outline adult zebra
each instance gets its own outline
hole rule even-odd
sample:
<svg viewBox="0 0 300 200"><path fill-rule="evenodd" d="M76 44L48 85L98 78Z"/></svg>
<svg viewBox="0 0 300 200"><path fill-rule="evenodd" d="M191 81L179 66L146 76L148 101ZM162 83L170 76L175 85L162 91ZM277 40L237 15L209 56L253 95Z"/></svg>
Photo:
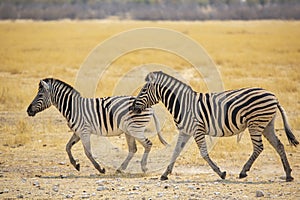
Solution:
<svg viewBox="0 0 300 200"><path fill-rule="evenodd" d="M73 132L73 134L66 146L66 150L72 165L79 171L80 169L80 164L76 162L72 155L71 150L72 146L78 142L81 139L84 149L86 155L100 173L105 173L105 169L98 164L93 157L91 151L90 138L91 134L96 134L107 137L112 136L117 136L125 132L125 134L129 150L128 156L117 170L119 172L125 170L137 149L135 140L139 141L143 146L145 150L142 158L141 165L143 172L147 172L147 158L151 148L152 144L150 140L144 136L144 131L152 116L153 116L159 139L163 144L167 144L160 134L159 123L152 109L146 109L141 113L137 114L128 110L135 98L131 96L120 96L101 98L83 98L78 91L69 85L59 80L51 78L48 78L40 81L37 95L29 106L27 112L29 116L35 116L36 113L40 112L53 105L58 109L68 122L68 125Z"/></svg>
<svg viewBox="0 0 300 200"><path fill-rule="evenodd" d="M176 160L185 145L191 136L193 136L199 148L201 155L208 163L213 170L224 180L227 172L221 172L219 168L210 158L208 154L205 139L205 135L219 137L235 135L243 131L248 127L253 145L253 152L249 159L244 166L239 176L241 178L246 177L249 170L257 157L263 151L262 136L263 134L280 155L286 175L286 181L292 181L291 169L285 153L284 147L275 134L274 124L276 109L280 110L283 120L286 134L290 144L295 146L299 143L291 131L284 109L280 105L274 94L260 88L246 88L218 93L204 94L193 91L191 87L184 83L162 72L151 72L146 77L146 82L133 104L131 108L134 112L139 113L157 103L161 101L173 116L176 125L179 131L179 137L169 165L161 177L161 180L166 180L172 171Z"/></svg>

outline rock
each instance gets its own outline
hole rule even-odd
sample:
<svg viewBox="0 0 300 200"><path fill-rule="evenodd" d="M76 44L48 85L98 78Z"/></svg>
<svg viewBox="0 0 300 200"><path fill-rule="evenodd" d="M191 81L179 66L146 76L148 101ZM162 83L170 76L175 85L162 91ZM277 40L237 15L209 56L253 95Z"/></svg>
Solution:
<svg viewBox="0 0 300 200"><path fill-rule="evenodd" d="M138 195L140 193L136 192L128 192L128 195Z"/></svg>
<svg viewBox="0 0 300 200"><path fill-rule="evenodd" d="M33 182L33 186L40 187L40 185L38 181L36 180Z"/></svg>
<svg viewBox="0 0 300 200"><path fill-rule="evenodd" d="M57 163L60 165L65 165L66 163L62 161L62 162Z"/></svg>
<svg viewBox="0 0 300 200"><path fill-rule="evenodd" d="M66 193L65 198L73 198L73 195L71 194L67 194Z"/></svg>
<svg viewBox="0 0 300 200"><path fill-rule="evenodd" d="M96 184L103 186L103 185L108 183L107 182L106 180L98 180L97 179Z"/></svg>
<svg viewBox="0 0 300 200"><path fill-rule="evenodd" d="M97 189L97 191L102 191L106 190L106 187L104 186L98 186Z"/></svg>
<svg viewBox="0 0 300 200"><path fill-rule="evenodd" d="M4 191L0 191L0 194L7 193L10 191L7 189L2 190Z"/></svg>
<svg viewBox="0 0 300 200"><path fill-rule="evenodd" d="M159 192L157 193L157 197L162 197L164 194L165 193Z"/></svg>
<svg viewBox="0 0 300 200"><path fill-rule="evenodd" d="M256 197L263 197L264 196L264 192L260 190L257 190L256 193Z"/></svg>
<svg viewBox="0 0 300 200"><path fill-rule="evenodd" d="M195 186L191 185L190 186L189 184L188 189L193 190L197 189L196 188Z"/></svg>
<svg viewBox="0 0 300 200"><path fill-rule="evenodd" d="M60 177L62 179L67 178L67 175L65 175L61 174Z"/></svg>
<svg viewBox="0 0 300 200"><path fill-rule="evenodd" d="M120 192L121 191L125 191L125 188L123 187L119 187Z"/></svg>
<svg viewBox="0 0 300 200"><path fill-rule="evenodd" d="M58 192L59 190L59 185L54 185L52 188L52 189L54 192Z"/></svg>
<svg viewBox="0 0 300 200"><path fill-rule="evenodd" d="M214 192L215 195L220 195L220 192Z"/></svg>
<svg viewBox="0 0 300 200"><path fill-rule="evenodd" d="M18 193L17 198L23 198L25 197L21 194L19 194Z"/></svg>
<svg viewBox="0 0 300 200"><path fill-rule="evenodd" d="M90 198L90 195L88 193L84 192L83 192L81 196L82 199L86 199Z"/></svg>
<svg viewBox="0 0 300 200"><path fill-rule="evenodd" d="M134 185L132 189L135 190L137 190L141 187L138 185Z"/></svg>

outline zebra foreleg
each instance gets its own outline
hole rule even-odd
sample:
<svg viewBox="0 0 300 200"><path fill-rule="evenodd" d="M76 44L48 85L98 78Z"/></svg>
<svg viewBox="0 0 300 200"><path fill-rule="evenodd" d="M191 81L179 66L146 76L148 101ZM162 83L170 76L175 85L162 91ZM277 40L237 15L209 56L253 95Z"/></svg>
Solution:
<svg viewBox="0 0 300 200"><path fill-rule="evenodd" d="M126 139L128 146L128 152L129 150L127 157L123 162L119 168L118 168L116 172L119 173L120 173L126 169L130 161L133 157L136 152L137 152L137 148L135 140L135 138L127 134L125 134Z"/></svg>
<svg viewBox="0 0 300 200"><path fill-rule="evenodd" d="M205 139L205 135L203 134L195 134L199 137L195 137L195 140L197 144L200 151L200 153L202 157L209 165L213 170L215 172L221 177L219 178L225 179L226 175L226 171L222 172L221 172L219 167L213 162L209 156L208 151L207 153L207 148Z"/></svg>
<svg viewBox="0 0 300 200"><path fill-rule="evenodd" d="M90 139L90 134L88 133L86 133L81 135L81 139L84 149L86 155L92 163L94 166L99 172L104 174L105 172L105 168L101 169L100 165L99 165L93 157L91 152Z"/></svg>
<svg viewBox="0 0 300 200"><path fill-rule="evenodd" d="M291 172L292 170L287 159L283 144L280 141L275 134L274 123L274 119L273 119L263 132L263 134L265 137L270 143L272 145L279 155L281 159L286 175L286 181L288 182L293 181L294 178L291 176Z"/></svg>
<svg viewBox="0 0 300 200"><path fill-rule="evenodd" d="M168 175L171 174L176 160L180 154L186 144L190 138L192 136L183 133L179 133L178 140L177 138L177 143L173 152L173 154L170 162L166 170L161 176L160 180L166 180L168 179Z"/></svg>
<svg viewBox="0 0 300 200"><path fill-rule="evenodd" d="M71 149L73 145L77 143L80 139L76 134L73 134L66 146L66 151L68 155L69 159L71 163L75 168L76 170L80 171L80 164L78 163L76 163L76 161L73 156L71 152Z"/></svg>
<svg viewBox="0 0 300 200"><path fill-rule="evenodd" d="M243 167L242 171L240 173L239 178L243 178L247 176L247 173L250 169L252 165L259 155L263 150L263 145L261 136L261 132L253 130L249 129L251 130L249 130L253 146L253 152L252 154L246 163Z"/></svg>

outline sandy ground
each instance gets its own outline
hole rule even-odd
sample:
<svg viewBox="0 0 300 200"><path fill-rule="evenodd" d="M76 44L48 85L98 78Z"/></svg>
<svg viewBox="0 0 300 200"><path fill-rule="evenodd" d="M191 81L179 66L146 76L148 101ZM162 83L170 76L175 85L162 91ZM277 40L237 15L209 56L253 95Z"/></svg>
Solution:
<svg viewBox="0 0 300 200"><path fill-rule="evenodd" d="M35 199L64 199L68 198L79 199L205 199L252 199L256 198L287 199L300 199L300 158L299 149L291 151L291 147L286 147L289 160L293 170L292 176L296 179L292 182L285 182L283 168L275 151L267 146L245 179L237 179L239 172L248 156L248 151L242 150L228 153L228 159L212 158L217 162L221 169L227 171L227 176L225 180L221 180L206 164L198 164L189 159L188 151L182 155L176 164L173 173L167 181L160 181L159 178L165 168L144 174L138 169L134 171L134 166L139 166L138 157L133 158L131 169L123 174L115 174L115 169L104 164L107 172L105 175L99 174L85 156L80 143L73 148L73 155L81 162L81 172L76 171L69 163L65 150L65 146L71 134L62 118L53 116L58 116L56 112L48 111L35 118L28 118L25 113L13 113L1 112L0 117L1 122L0 171L0 199L14 199L18 198ZM37 134L22 138L27 142L18 144L16 134L13 143L9 127L14 125L18 118L28 123L27 128L33 127L32 131ZM121 163L122 159L118 158L113 158L108 155L107 159L116 159L116 163ZM171 155L160 155L167 161L161 164L166 164ZM125 145L125 139L119 141ZM154 153L155 157L160 154ZM150 159L149 165L153 164ZM243 160L239 161L242 156Z"/></svg>

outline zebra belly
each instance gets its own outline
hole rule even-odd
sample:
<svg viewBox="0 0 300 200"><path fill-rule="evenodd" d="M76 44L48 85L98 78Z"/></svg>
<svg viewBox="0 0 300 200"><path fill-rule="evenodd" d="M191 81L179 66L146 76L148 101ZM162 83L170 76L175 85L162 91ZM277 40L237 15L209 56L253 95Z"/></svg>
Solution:
<svg viewBox="0 0 300 200"><path fill-rule="evenodd" d="M215 118L214 120L214 124L212 123L210 123L209 130L207 134L208 135L216 137L227 137L231 136L236 135L242 132L247 128L247 124L246 122L242 123L238 123L236 126L230 125L228 128L225 124L225 122L218 122Z"/></svg>
<svg viewBox="0 0 300 200"><path fill-rule="evenodd" d="M111 137L118 136L124 133L124 131L122 131L122 130L118 128L118 129L106 131L98 129L95 134L106 137Z"/></svg>

